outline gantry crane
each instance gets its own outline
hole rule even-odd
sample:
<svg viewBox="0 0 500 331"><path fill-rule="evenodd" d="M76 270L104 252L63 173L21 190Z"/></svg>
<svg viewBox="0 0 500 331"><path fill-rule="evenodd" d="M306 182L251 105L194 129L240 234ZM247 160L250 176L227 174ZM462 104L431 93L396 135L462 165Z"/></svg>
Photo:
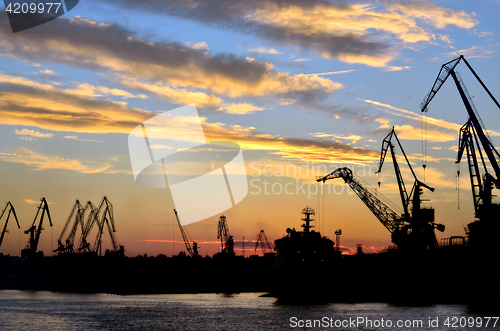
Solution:
<svg viewBox="0 0 500 331"><path fill-rule="evenodd" d="M485 128L462 80L459 75L455 70L460 61L463 61L499 109L500 105L467 61L463 55L453 60L443 64L436 80L431 90L424 99L420 106L422 112L428 112L428 105L450 75L454 81L469 117L468 121L460 130L458 155L456 163L460 163L464 152L466 150L474 205L475 215L477 219L485 221L498 220L498 216L500 212L500 205L492 203L492 191L493 185L500 190L500 164L499 166L500 155L485 132ZM483 150L493 170L493 173L489 172L483 153ZM478 155L481 160L484 172L482 179L479 168Z"/></svg>
<svg viewBox="0 0 500 331"><path fill-rule="evenodd" d="M233 236L230 235L229 230L227 224L226 217L222 214L218 222L218 232L217 239L221 239L221 245L222 253L233 254L234 254L234 245Z"/></svg>
<svg viewBox="0 0 500 331"><path fill-rule="evenodd" d="M335 170L326 176L318 178L317 182L324 182L329 179L342 178L346 184L350 187L369 209L386 228L391 234L391 241L401 249L420 249L428 247L410 236L411 232L409 225L405 221L407 219L399 214L379 199L368 188L361 184L360 179L354 177L352 170L346 167L342 167Z"/></svg>
<svg viewBox="0 0 500 331"><path fill-rule="evenodd" d="M414 248L437 248L438 246L434 230L437 229L443 233L445 226L434 222L434 210L429 208L425 209L421 209L421 196L423 193L422 187L434 192L433 188L420 181L416 176L399 139L393 127L389 133L384 139L382 145L379 167L377 173L381 172L388 150L390 150L402 204L403 208L402 221L406 223L398 233L401 238L397 240L404 246ZM409 195L407 192L406 187L398 164L395 150L395 146L392 142L393 137L397 143L414 178L414 183ZM411 205L411 216L410 213L410 203Z"/></svg>
<svg viewBox="0 0 500 331"><path fill-rule="evenodd" d="M88 201L81 215L82 222L84 222L84 227L79 242L77 246L77 251L81 252L81 251L89 253L91 252L90 243L87 242L87 238L89 235L94 225L99 222L98 218L97 209L95 205ZM84 221L85 215L88 210L89 214L87 217L87 221Z"/></svg>
<svg viewBox="0 0 500 331"><path fill-rule="evenodd" d="M113 206L106 196L104 196L101 201L100 205L95 215L95 220L97 221L98 231L94 246L92 251L101 255L102 243L102 235L104 230L104 226L106 225L110 237L114 252L118 252L122 250L122 246L119 245L114 234L115 230L113 210ZM99 216L102 210L103 210L101 218L99 220Z"/></svg>
<svg viewBox="0 0 500 331"><path fill-rule="evenodd" d="M31 258L36 257L40 236L43 229L43 222L45 214L47 214L50 226L53 226L50 215L48 204L44 196L43 197L38 208L37 212L31 227L25 231L25 234L29 234L30 238L27 245L21 252L21 256L25 258ZM39 215L40 215L40 219L37 227L36 222Z"/></svg>
<svg viewBox="0 0 500 331"><path fill-rule="evenodd" d="M257 238L255 248L255 253L257 250L260 243L263 254L270 253L274 252L269 242L268 241L267 237L265 234L264 230L261 230L258 235Z"/></svg>
<svg viewBox="0 0 500 331"><path fill-rule="evenodd" d="M0 221L3 217L8 208L8 212L4 227L1 233L0 238L0 245L1 247L4 237L5 233L9 232L8 231L7 227L11 214L13 215L16 221L19 230L20 228L20 227L14 206L12 205L10 201L8 201L0 216Z"/></svg>
<svg viewBox="0 0 500 331"><path fill-rule="evenodd" d="M71 210L68 218L63 228L60 236L58 240L58 247L53 251L59 253L75 253L74 245L74 241L77 230L79 224L83 234L84 228L84 222L82 217L82 213L84 209L78 199L76 201ZM72 222L71 229L65 240L63 238L66 231Z"/></svg>
<svg viewBox="0 0 500 331"><path fill-rule="evenodd" d="M199 256L198 251L198 243L192 240L191 239L189 235L182 225L179 219L178 214L174 208L174 210L175 216L183 238L186 248L190 257L195 257ZM192 241L193 245L191 247L191 243Z"/></svg>

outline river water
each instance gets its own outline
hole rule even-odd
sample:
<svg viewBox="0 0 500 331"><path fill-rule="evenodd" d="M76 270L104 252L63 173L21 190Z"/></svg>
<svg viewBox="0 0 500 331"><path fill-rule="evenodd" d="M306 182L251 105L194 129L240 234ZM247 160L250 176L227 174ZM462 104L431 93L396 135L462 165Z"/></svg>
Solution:
<svg viewBox="0 0 500 331"><path fill-rule="evenodd" d="M261 293L246 293L230 295L214 294L158 295L121 296L104 294L75 294L5 290L0 292L0 330L175 330L352 330L500 330L500 322L493 318L487 319L495 314L485 314L473 312L465 305L437 305L422 307L403 307L380 303L297 305L279 304L275 298L260 297Z"/></svg>

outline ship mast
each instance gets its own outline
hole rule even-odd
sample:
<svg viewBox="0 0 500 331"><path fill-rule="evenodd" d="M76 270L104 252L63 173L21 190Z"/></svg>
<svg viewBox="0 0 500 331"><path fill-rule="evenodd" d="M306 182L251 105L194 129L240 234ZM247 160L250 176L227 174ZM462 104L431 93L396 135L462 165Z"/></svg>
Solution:
<svg viewBox="0 0 500 331"><path fill-rule="evenodd" d="M309 207L304 208L302 212L302 214L306 215L306 217L302 219L302 220L306 223L301 225L306 233L310 232L310 228L312 228L315 226L310 225L310 221L311 222L316 220L310 218L310 215L315 215L315 213L314 209L313 209L308 206Z"/></svg>

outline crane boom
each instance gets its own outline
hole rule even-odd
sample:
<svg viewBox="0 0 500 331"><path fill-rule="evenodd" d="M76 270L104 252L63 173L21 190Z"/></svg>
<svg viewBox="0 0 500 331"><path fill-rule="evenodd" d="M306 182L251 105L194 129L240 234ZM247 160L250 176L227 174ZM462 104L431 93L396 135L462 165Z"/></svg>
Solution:
<svg viewBox="0 0 500 331"><path fill-rule="evenodd" d="M411 218L406 218L404 214L401 217L387 205L381 201L355 178L350 168L339 168L327 175L317 179L318 182L336 178L341 178L345 181L383 225L384 225L391 234L391 241L401 249L410 250L419 250L438 247L436 238L434 232L434 227L440 231L444 231L444 225L434 223L433 219L434 217L433 210L418 209L417 214L413 209L413 214Z"/></svg>
<svg viewBox="0 0 500 331"><path fill-rule="evenodd" d="M9 208L9 212L8 212L5 224L0 236L0 245L1 247L4 237L5 233L8 232L7 227L10 216L13 215L16 221L19 230L20 228L20 227L17 216L15 210L14 206L12 205L10 201L8 201L0 216L0 221L8 208Z"/></svg>
<svg viewBox="0 0 500 331"><path fill-rule="evenodd" d="M192 257L198 255L197 248L197 243L193 241L193 245L196 250L191 246L190 241L186 232L179 219L176 209L174 209L174 211L179 228L181 233L187 250L189 255Z"/></svg>
<svg viewBox="0 0 500 331"><path fill-rule="evenodd" d="M443 64L430 92L429 92L421 103L420 106L422 112L427 112L429 108L427 108L429 104L442 86L456 66L459 64L460 60L465 59L462 55L450 61L444 64Z"/></svg>
<svg viewBox="0 0 500 331"><path fill-rule="evenodd" d="M387 229L392 234L398 231L402 226L404 221L398 215L395 211L381 201L372 193L355 179L351 169L345 167L343 168L339 168L325 176L317 179L317 182L324 182L329 179L342 178L346 184L350 187L363 202L377 218Z"/></svg>

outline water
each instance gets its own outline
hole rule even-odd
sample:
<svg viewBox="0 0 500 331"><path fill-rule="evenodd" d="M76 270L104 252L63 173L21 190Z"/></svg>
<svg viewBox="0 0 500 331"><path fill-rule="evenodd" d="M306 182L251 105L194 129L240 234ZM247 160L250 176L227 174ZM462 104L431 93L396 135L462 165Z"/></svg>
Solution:
<svg viewBox="0 0 500 331"><path fill-rule="evenodd" d="M289 329L330 330L499 330L500 321L493 327L494 320L490 320L488 327L484 327L486 320L484 314L471 313L465 305L438 305L423 307L401 307L380 303L305 305L303 306L278 304L275 298L259 297L260 293L247 293L231 295L210 294L162 295L123 296L101 294L74 294L43 292L15 291L0 291L0 330L168 330L285 330ZM356 326L320 327L302 328L298 325L314 319L321 320L346 321L350 318L364 318L364 322ZM404 327L377 325L383 317L385 323L401 321L422 321L422 326ZM443 325L447 317L457 317L456 327ZM429 318L434 319L439 318L439 327L428 327ZM472 327L466 326L460 328L460 317L462 324L473 321ZM293 328L290 320L296 318L297 327ZM367 320L371 320L372 325L368 324Z"/></svg>

